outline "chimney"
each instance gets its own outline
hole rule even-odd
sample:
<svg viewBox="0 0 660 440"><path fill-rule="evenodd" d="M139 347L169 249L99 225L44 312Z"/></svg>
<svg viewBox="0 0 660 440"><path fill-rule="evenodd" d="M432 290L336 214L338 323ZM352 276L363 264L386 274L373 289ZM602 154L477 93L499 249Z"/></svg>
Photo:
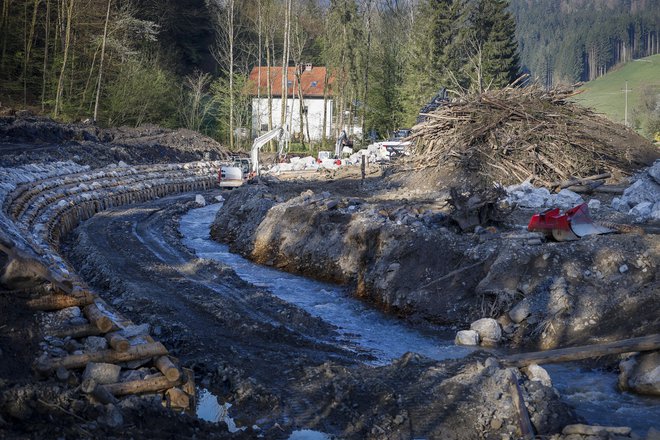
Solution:
<svg viewBox="0 0 660 440"><path fill-rule="evenodd" d="M307 71L311 71L313 67L312 63L306 63L304 67L304 70Z"/></svg>

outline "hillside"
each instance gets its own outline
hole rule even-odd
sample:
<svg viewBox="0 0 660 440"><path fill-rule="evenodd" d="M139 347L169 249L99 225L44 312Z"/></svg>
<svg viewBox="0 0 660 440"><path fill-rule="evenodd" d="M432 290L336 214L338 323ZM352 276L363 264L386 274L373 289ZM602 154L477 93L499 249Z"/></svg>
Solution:
<svg viewBox="0 0 660 440"><path fill-rule="evenodd" d="M655 55L630 62L618 68L595 80L586 83L582 88L584 92L576 98L576 101L601 113L618 122L624 122L625 104L625 97L624 90L626 81L628 81L628 87L631 91L628 95L628 122L632 125L634 109L639 109L640 99L646 85L660 90L660 55Z"/></svg>

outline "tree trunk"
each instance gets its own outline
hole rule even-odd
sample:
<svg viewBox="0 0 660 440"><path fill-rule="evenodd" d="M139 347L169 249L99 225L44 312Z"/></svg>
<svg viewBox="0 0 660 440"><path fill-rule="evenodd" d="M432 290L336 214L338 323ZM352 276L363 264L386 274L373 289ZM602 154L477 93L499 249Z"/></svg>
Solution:
<svg viewBox="0 0 660 440"><path fill-rule="evenodd" d="M44 56L42 78L42 83L41 104L42 112L46 111L45 110L45 103L48 63L49 48L50 30L50 0L46 0L46 12L45 35Z"/></svg>
<svg viewBox="0 0 660 440"><path fill-rule="evenodd" d="M71 39L71 31L73 16L73 12L75 0L63 0L68 2L66 6L66 26L64 47L63 60L57 87L54 114L55 119L59 116L60 110L62 103L64 83L64 78L66 70Z"/></svg>
<svg viewBox="0 0 660 440"><path fill-rule="evenodd" d="M101 56L99 64L99 73L98 77L94 110L93 118L93 122L96 124L98 120L98 113L100 97L103 71L106 45L108 28L109 19L112 0L108 0L106 14L102 44L101 51Z"/></svg>
<svg viewBox="0 0 660 440"><path fill-rule="evenodd" d="M230 150L234 151L234 18L235 10L234 12L235 5L234 0L229 0L227 4L227 20L229 43L228 53L229 57L229 95L230 104L229 127L229 136Z"/></svg>

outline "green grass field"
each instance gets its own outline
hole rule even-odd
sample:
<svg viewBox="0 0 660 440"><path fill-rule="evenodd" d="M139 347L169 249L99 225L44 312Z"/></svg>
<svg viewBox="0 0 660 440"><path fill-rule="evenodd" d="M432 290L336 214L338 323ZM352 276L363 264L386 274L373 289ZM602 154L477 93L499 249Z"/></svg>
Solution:
<svg viewBox="0 0 660 440"><path fill-rule="evenodd" d="M660 54L649 57L632 61L618 68L595 80L584 84L581 88L585 92L575 97L575 101L609 117L618 122L624 123L625 96L624 91L626 81L628 81L628 89L632 90L628 95L628 123L632 124L632 110L636 107L639 100L642 85L654 85L660 88Z"/></svg>

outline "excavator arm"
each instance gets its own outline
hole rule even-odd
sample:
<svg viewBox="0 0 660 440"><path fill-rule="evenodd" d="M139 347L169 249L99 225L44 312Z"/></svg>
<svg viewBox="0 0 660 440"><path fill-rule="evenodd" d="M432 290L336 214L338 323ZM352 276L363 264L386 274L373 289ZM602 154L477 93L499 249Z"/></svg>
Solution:
<svg viewBox="0 0 660 440"><path fill-rule="evenodd" d="M287 130L279 126L274 129L260 136L255 139L251 148L251 154L252 170L254 173L258 173L259 167L259 153L261 149L265 144L274 139L278 138L280 142L288 135Z"/></svg>

